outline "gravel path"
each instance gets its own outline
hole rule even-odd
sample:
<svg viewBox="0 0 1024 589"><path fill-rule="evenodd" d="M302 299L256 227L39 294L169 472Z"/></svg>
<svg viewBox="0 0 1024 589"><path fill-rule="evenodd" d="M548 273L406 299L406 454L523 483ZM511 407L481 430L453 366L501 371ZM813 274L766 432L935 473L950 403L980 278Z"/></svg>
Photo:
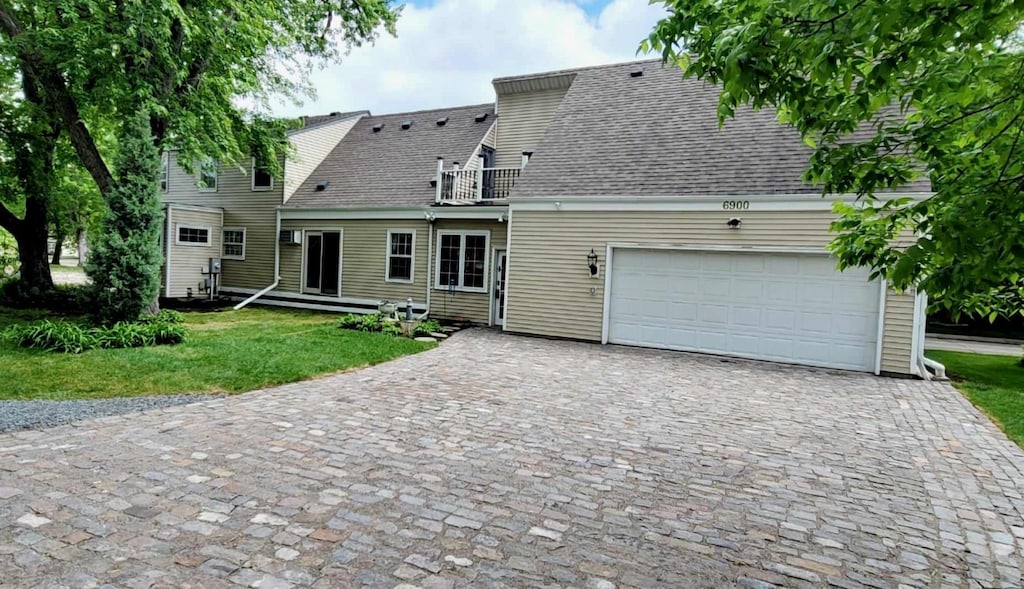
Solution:
<svg viewBox="0 0 1024 589"><path fill-rule="evenodd" d="M198 402L218 397L218 395L169 395L165 396L133 397L90 400L52 400L0 401L0 432L28 429L39 429L101 417L162 408Z"/></svg>

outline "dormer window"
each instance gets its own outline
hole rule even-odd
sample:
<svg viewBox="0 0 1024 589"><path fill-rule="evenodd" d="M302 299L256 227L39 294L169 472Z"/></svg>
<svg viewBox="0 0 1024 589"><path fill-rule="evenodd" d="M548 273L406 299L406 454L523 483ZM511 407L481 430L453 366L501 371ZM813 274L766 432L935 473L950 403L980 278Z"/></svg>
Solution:
<svg viewBox="0 0 1024 589"><path fill-rule="evenodd" d="M209 158L200 164L199 172L198 185L200 192L217 192L218 172L218 165L216 160Z"/></svg>
<svg viewBox="0 0 1024 589"><path fill-rule="evenodd" d="M251 172L252 184L251 189L254 191L268 191L273 189L273 178L270 172L266 167L258 166L255 157L252 160L252 168Z"/></svg>

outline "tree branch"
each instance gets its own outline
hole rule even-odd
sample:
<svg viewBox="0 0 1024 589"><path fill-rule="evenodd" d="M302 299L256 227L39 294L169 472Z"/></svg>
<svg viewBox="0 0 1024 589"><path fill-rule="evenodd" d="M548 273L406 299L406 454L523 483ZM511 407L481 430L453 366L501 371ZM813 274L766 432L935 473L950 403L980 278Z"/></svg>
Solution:
<svg viewBox="0 0 1024 589"><path fill-rule="evenodd" d="M21 233L24 221L16 216L2 203L0 203L0 227L2 227L16 237Z"/></svg>
<svg viewBox="0 0 1024 589"><path fill-rule="evenodd" d="M110 191L113 185L113 178L101 155L91 134L82 117L61 73L38 52L23 44L18 49L18 55L23 67L24 75L31 77L34 83L46 93L47 107L62 120L69 139L84 166L93 178L101 192L105 195ZM24 30L8 2L0 1L0 29L11 41L15 41L23 34Z"/></svg>

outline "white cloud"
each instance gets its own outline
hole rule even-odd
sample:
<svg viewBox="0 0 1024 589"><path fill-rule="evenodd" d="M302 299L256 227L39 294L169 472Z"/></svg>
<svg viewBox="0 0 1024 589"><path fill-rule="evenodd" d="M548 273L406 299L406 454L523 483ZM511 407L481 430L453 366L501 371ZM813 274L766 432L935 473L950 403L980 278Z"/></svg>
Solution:
<svg viewBox="0 0 1024 589"><path fill-rule="evenodd" d="M302 105L284 104L274 107L274 115L290 115L367 109L379 114L493 101L492 79L496 77L623 61L635 58L637 46L665 10L659 5L651 7L646 0L613 0L591 19L580 6L568 0L440 0L428 8L407 5L397 24L397 37L383 36L374 44L354 49L342 62L314 71L311 78L318 97Z"/></svg>

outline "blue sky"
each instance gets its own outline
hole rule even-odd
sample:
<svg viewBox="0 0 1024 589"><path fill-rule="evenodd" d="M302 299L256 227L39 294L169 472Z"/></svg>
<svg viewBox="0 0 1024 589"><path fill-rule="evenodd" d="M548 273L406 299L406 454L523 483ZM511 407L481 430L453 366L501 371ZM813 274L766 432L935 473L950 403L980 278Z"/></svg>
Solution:
<svg viewBox="0 0 1024 589"><path fill-rule="evenodd" d="M651 6L647 0L413 0L407 4L398 22L396 37L384 35L374 44L355 48L339 63L318 65L310 78L317 95L301 104L276 104L271 109L275 115L293 115L365 109L379 114L489 102L494 98L490 82L494 77L625 61L637 58L637 46L665 10L661 5Z"/></svg>

